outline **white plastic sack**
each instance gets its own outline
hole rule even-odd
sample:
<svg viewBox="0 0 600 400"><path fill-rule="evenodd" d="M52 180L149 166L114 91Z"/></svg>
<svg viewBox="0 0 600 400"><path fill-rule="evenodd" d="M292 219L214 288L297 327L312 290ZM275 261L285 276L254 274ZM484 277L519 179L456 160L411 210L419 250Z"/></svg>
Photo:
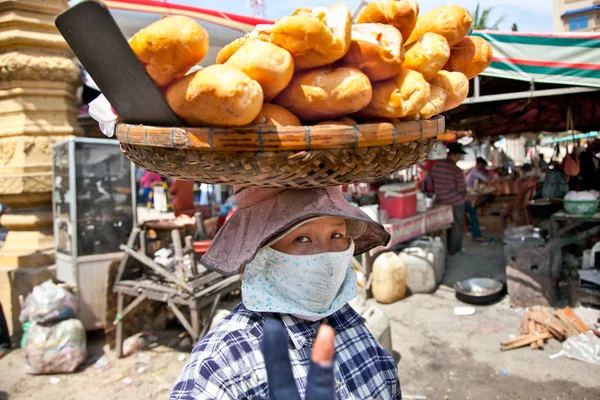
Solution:
<svg viewBox="0 0 600 400"><path fill-rule="evenodd" d="M67 290L54 284L50 279L38 286L35 286L31 294L27 296L20 317L21 324L29 321L39 323L47 323L72 318L76 316L75 297Z"/></svg>
<svg viewBox="0 0 600 400"><path fill-rule="evenodd" d="M78 319L68 319L50 326L46 326L35 323L28 330L25 347L25 361L24 372L30 374L40 374L69 373L75 371L77 367L85 361L86 357L86 333L83 324Z"/></svg>
<svg viewBox="0 0 600 400"><path fill-rule="evenodd" d="M563 350L557 354L550 356L552 359L560 356L564 356L600 366L600 339L592 331L588 331L585 333L580 333L579 335L570 337L563 343Z"/></svg>

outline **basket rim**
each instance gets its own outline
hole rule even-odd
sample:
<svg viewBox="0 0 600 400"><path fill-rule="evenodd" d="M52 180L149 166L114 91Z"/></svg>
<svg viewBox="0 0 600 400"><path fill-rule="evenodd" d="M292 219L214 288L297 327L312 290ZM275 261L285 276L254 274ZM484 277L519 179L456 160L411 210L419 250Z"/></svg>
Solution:
<svg viewBox="0 0 600 400"><path fill-rule="evenodd" d="M130 124L119 122L115 128L116 137L120 143L136 146L156 147L207 152L226 152L249 151L263 152L272 151L304 151L329 149L379 147L426 140L445 132L445 118L440 115L428 120L422 120L395 122L381 122L351 125L280 126L258 126L234 128L212 127L164 127Z"/></svg>

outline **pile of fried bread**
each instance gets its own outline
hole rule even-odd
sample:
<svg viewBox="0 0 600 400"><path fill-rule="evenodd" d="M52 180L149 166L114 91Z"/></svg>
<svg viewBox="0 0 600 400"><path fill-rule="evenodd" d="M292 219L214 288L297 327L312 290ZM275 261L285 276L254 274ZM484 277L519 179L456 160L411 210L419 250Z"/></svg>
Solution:
<svg viewBox="0 0 600 400"><path fill-rule="evenodd" d="M131 38L129 43L150 76L162 91L169 105L187 126L239 127L260 125L291 126L304 124L341 125L370 122L427 119L459 106L469 94L469 81L489 66L492 60L492 47L481 37L467 36L473 19L466 9L456 5L442 6L421 15L415 0L386 0L372 2L362 9L353 25L350 9L345 3L336 3L328 7L302 8L270 25L257 25L253 31L222 48L217 57L216 64L189 73L206 55L210 39L205 29L191 18L180 16L167 16L143 29Z"/></svg>

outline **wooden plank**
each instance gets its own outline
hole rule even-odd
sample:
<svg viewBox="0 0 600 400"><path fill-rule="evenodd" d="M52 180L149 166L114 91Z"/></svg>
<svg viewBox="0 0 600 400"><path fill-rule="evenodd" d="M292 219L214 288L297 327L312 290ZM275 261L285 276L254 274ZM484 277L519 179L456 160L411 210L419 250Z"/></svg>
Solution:
<svg viewBox="0 0 600 400"><path fill-rule="evenodd" d="M139 281L122 281L117 285L122 286L129 287L137 291L138 293L145 289L162 292L170 295L185 296L185 292L174 288L168 287L149 280L141 280Z"/></svg>
<svg viewBox="0 0 600 400"><path fill-rule="evenodd" d="M530 319L540 324L550 331L550 332L557 340L562 341L564 340L566 334L566 330L560 321L546 310L542 309L532 310L530 315Z"/></svg>
<svg viewBox="0 0 600 400"><path fill-rule="evenodd" d="M148 298L145 294L140 294L142 295L137 296L134 301L129 304L123 311L117 313L117 315L114 321L113 320L113 325L115 325L124 319L126 315L130 313L134 309L142 302Z"/></svg>
<svg viewBox="0 0 600 400"><path fill-rule="evenodd" d="M117 359L122 357L123 332L122 327L122 320L120 319L116 326L116 336L115 351ZM117 316L123 311L123 307L124 295L123 293L118 293L117 298Z"/></svg>
<svg viewBox="0 0 600 400"><path fill-rule="evenodd" d="M577 327L573 325L567 316L565 315L564 311L559 309L555 311L555 314L562 323L566 330L566 333L567 337L575 336L579 334L580 332L577 328Z"/></svg>
<svg viewBox="0 0 600 400"><path fill-rule="evenodd" d="M529 314L530 312L528 311L524 316L520 326L520 331L521 335L526 335L530 333L529 328L529 320L530 322Z"/></svg>
<svg viewBox="0 0 600 400"><path fill-rule="evenodd" d="M121 244L120 248L136 259L152 269L152 270L166 279L180 286L192 294L193 288L185 282L180 279L172 274L166 271L151 259L145 255L134 251L127 247Z"/></svg>
<svg viewBox="0 0 600 400"><path fill-rule="evenodd" d="M528 318L527 324L528 322L528 333L536 333L536 324L533 320L529 319ZM538 341L532 342L530 345L531 348L535 350L536 349L538 349L538 345L539 339Z"/></svg>
<svg viewBox="0 0 600 400"><path fill-rule="evenodd" d="M214 298L218 294L225 295L237 289L241 286L239 281L234 281L228 285L220 288L215 292L211 293L212 294L198 299L198 309L201 309L211 304Z"/></svg>
<svg viewBox="0 0 600 400"><path fill-rule="evenodd" d="M186 330L190 335L193 340L195 336L196 336L194 330L183 314L179 309L173 302L169 300L167 304L173 312L177 318Z"/></svg>
<svg viewBox="0 0 600 400"><path fill-rule="evenodd" d="M161 302L165 302L170 299L172 301L177 304L182 305L188 306L191 301L195 301L197 300L190 296L184 297L184 295L170 295L163 292L153 291L155 290L144 289L144 293L145 293L148 299ZM135 289L126 287L119 286L121 287L117 287L117 292L125 294L133 297L137 297L139 295L139 291Z"/></svg>
<svg viewBox="0 0 600 400"><path fill-rule="evenodd" d="M116 136L120 142L134 145L207 151L297 151L339 148L352 148L391 145L397 143L405 143L433 138L445 131L445 121L442 115L428 120L395 123L387 122L346 126L329 126L325 125L313 126L262 127L216 128L203 127L195 128L169 128L117 123Z"/></svg>
<svg viewBox="0 0 600 400"><path fill-rule="evenodd" d="M535 332L539 333L537 334L542 334L545 332L547 332L543 326L539 324L534 322L534 326ZM540 339L537 342L537 348L541 350L545 349L544 348L544 340Z"/></svg>
<svg viewBox="0 0 600 400"><path fill-rule="evenodd" d="M216 309L219 303L221 298L221 294L220 293L216 295L211 308L210 311L207 316L202 330L200 334L200 337L204 337L208 332L209 328L210 330L210 325L216 311Z"/></svg>
<svg viewBox="0 0 600 400"><path fill-rule="evenodd" d="M541 340L548 339L552 338L552 334L546 332L538 335L537 333L526 335L522 335L515 339L505 343L502 343L500 350L505 351L522 347L529 345L534 342L536 342L541 339Z"/></svg>
<svg viewBox="0 0 600 400"><path fill-rule="evenodd" d="M198 289L207 285L210 284L215 281L223 278L223 275L220 274L216 272L209 272L209 273L191 282L191 285L195 288L193 289Z"/></svg>
<svg viewBox="0 0 600 400"><path fill-rule="evenodd" d="M238 275L234 275L227 278L213 285L206 288L199 292L194 294L194 297L199 298L219 289L219 288L227 286L231 284L232 283L237 282L241 279Z"/></svg>
<svg viewBox="0 0 600 400"><path fill-rule="evenodd" d="M571 308L567 306L563 309L555 312L558 317L562 320L564 318L568 323L571 326L579 333L584 333L590 330L597 336L600 337L600 333L599 331L589 327L584 322L580 320Z"/></svg>
<svg viewBox="0 0 600 400"><path fill-rule="evenodd" d="M115 280L115 284L120 281L124 272L130 254L126 252L126 253L120 262ZM132 249L135 243L136 238L140 231L139 227L134 227L131 232L128 239L126 247Z"/></svg>

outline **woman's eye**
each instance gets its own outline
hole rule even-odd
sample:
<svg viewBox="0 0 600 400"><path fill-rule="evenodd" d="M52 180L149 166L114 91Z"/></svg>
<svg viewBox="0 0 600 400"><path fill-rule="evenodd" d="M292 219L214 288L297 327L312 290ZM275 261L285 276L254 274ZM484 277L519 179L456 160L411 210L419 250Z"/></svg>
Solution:
<svg viewBox="0 0 600 400"><path fill-rule="evenodd" d="M344 238L345 236L344 234L336 233L334 233L331 238L333 239L337 239Z"/></svg>
<svg viewBox="0 0 600 400"><path fill-rule="evenodd" d="M294 241L298 243L306 243L310 242L310 239L308 237L304 236L297 237Z"/></svg>

